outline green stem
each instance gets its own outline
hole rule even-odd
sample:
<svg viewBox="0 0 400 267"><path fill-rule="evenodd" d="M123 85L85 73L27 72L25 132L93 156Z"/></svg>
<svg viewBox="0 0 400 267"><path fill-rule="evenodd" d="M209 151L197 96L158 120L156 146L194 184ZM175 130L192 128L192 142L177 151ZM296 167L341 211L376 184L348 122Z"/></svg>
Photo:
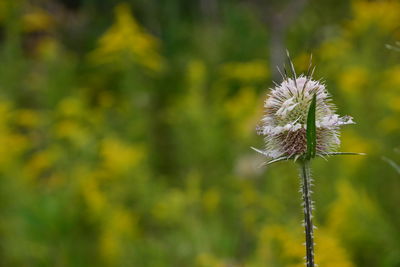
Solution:
<svg viewBox="0 0 400 267"><path fill-rule="evenodd" d="M313 229L312 214L313 206L311 198L311 182L312 178L310 173L309 160L305 160L300 162L301 183L303 203L304 213L305 239L306 237L306 267L314 267L314 238Z"/></svg>

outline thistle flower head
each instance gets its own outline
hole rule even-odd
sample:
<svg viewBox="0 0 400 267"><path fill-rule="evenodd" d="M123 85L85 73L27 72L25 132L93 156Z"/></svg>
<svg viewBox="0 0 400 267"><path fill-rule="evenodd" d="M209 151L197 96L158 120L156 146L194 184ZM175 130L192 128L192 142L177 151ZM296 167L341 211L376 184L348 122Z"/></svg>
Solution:
<svg viewBox="0 0 400 267"><path fill-rule="evenodd" d="M259 134L265 136L265 140L266 146L263 154L273 159L281 157L289 158L293 157L297 158L305 154L307 149L306 132L308 111L314 95L316 96L315 121L316 129L316 155L324 155L336 151L340 143L339 134L339 129L342 125L354 123L351 117L347 116L341 117L335 113L336 108L331 101L330 96L323 83L312 79L310 75L306 76L302 75L297 77L293 70L294 78L289 78L285 76L283 82L272 88L264 104L265 110L265 114L258 129Z"/></svg>

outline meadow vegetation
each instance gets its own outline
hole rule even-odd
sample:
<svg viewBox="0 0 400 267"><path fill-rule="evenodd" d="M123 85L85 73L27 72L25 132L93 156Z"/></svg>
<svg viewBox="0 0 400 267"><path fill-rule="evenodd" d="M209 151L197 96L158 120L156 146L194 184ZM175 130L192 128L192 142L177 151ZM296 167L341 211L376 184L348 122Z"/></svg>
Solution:
<svg viewBox="0 0 400 267"><path fill-rule="evenodd" d="M304 266L304 255L302 217L296 165L289 162L278 163L270 168L259 167L265 159L249 148L263 146L263 139L256 135L256 127L263 112L263 102L273 79L280 81L270 63L272 31L264 19L266 15L258 1L187 1L181 0L159 1L132 0L122 1L49 1L4 0L0 4L0 266L193 266L204 267L245 266ZM315 185L316 263L323 267L400 266L400 174L382 156L400 165L400 53L384 46L400 40L400 1L332 0L321 1L309 0L287 28L283 45L290 50L297 70L306 71L311 52L317 66L314 77L323 79L341 114L352 114L357 124L343 129L341 151L367 152L369 156L331 158L329 162L319 159L313 162ZM283 9L281 1L270 1L275 13ZM215 3L214 8L208 9L201 3Z"/></svg>

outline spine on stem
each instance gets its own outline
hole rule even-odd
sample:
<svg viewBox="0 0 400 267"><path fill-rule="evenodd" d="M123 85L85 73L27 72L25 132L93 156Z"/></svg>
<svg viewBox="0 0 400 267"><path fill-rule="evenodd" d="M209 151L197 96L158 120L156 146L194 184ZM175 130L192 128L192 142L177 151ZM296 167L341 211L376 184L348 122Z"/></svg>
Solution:
<svg viewBox="0 0 400 267"><path fill-rule="evenodd" d="M313 204L311 198L312 193L311 188L312 181L309 164L309 160L305 160L300 162L301 183L301 187L303 203L304 219L305 234L306 242L306 267L315 267L314 258L314 240L313 225L312 218Z"/></svg>

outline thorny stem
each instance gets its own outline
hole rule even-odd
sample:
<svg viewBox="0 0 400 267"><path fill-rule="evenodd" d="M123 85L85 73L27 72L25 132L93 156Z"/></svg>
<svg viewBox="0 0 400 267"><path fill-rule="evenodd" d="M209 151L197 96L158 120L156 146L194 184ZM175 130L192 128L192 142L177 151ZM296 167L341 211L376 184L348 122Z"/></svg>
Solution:
<svg viewBox="0 0 400 267"><path fill-rule="evenodd" d="M304 218L305 233L306 243L306 267L314 267L314 240L313 227L312 216L313 204L311 198L311 183L312 179L310 173L309 160L304 160L300 162L301 184L302 196L303 200Z"/></svg>

